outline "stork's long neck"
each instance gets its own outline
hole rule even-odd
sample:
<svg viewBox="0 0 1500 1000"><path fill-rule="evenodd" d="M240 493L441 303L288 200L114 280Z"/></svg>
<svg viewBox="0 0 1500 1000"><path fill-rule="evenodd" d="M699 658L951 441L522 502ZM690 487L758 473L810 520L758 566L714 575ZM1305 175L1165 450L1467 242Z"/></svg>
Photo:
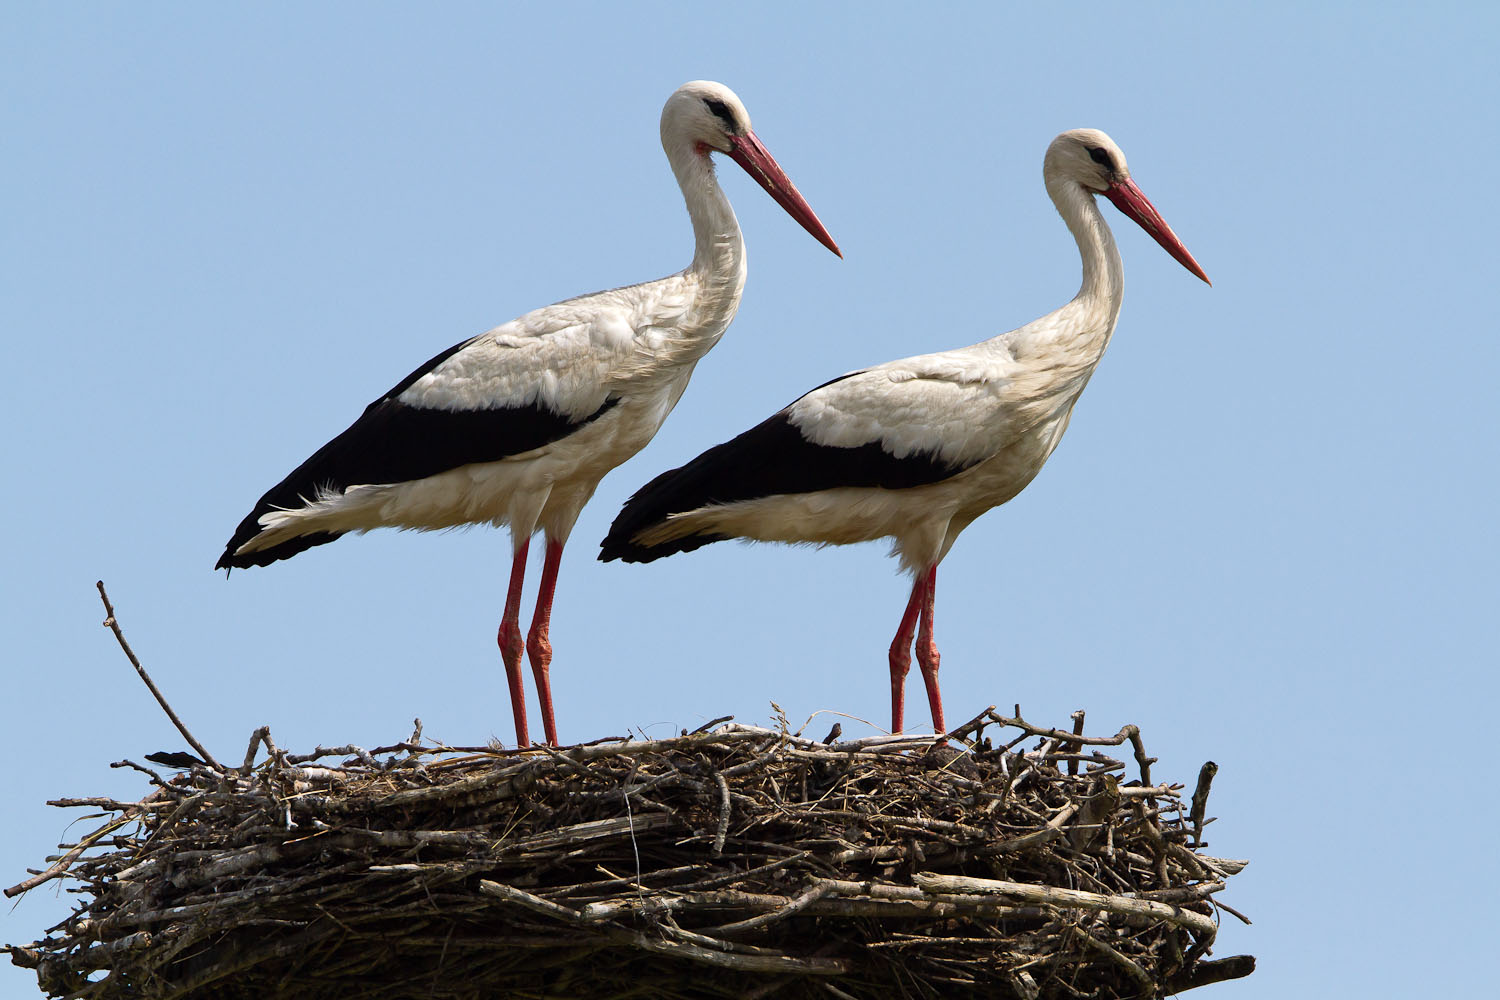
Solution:
<svg viewBox="0 0 1500 1000"><path fill-rule="evenodd" d="M1077 310L1076 319L1082 327L1101 338L1100 352L1114 329L1123 297L1123 271L1121 259L1111 231L1092 194L1075 181L1047 179L1049 193L1077 243L1082 262L1082 287L1067 308Z"/></svg>
<svg viewBox="0 0 1500 1000"><path fill-rule="evenodd" d="M682 191L694 232L695 252L688 273L699 280L698 300L695 304L696 323L705 334L716 339L734 316L746 277L746 258L744 242L736 216L716 177L714 166L708 154L688 145L669 152L669 159Z"/></svg>
<svg viewBox="0 0 1500 1000"><path fill-rule="evenodd" d="M1029 365L1038 380L1032 391L1043 397L1055 393L1075 399L1105 351L1114 329L1123 296L1123 274L1121 261L1113 236L1092 195L1075 181L1047 176L1047 190L1076 240L1082 261L1083 279L1079 293L1061 309L986 343Z"/></svg>

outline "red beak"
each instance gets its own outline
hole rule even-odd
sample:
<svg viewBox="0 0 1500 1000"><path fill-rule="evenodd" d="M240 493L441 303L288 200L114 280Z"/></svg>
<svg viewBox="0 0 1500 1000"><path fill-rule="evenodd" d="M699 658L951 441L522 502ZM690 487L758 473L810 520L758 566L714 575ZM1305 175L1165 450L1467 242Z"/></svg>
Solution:
<svg viewBox="0 0 1500 1000"><path fill-rule="evenodd" d="M811 208L782 169L752 131L743 136L731 136L727 155L749 173L770 195L780 205L817 240L841 258L841 252Z"/></svg>
<svg viewBox="0 0 1500 1000"><path fill-rule="evenodd" d="M1116 206L1119 210L1139 225L1174 258L1196 276L1211 285L1210 279L1151 203L1130 178L1126 178L1109 187L1104 193Z"/></svg>

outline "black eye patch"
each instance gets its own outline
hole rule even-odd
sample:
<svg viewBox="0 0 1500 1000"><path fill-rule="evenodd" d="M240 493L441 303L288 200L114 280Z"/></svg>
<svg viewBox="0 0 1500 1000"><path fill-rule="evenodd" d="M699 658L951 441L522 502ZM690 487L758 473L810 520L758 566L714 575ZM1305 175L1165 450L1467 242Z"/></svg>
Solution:
<svg viewBox="0 0 1500 1000"><path fill-rule="evenodd" d="M716 99L705 99L704 103L713 114L722 120L731 134L737 134L738 128L733 113L725 103Z"/></svg>
<svg viewBox="0 0 1500 1000"><path fill-rule="evenodd" d="M1110 153L1105 149L1101 147L1090 147L1088 151L1091 159L1113 173L1116 169Z"/></svg>

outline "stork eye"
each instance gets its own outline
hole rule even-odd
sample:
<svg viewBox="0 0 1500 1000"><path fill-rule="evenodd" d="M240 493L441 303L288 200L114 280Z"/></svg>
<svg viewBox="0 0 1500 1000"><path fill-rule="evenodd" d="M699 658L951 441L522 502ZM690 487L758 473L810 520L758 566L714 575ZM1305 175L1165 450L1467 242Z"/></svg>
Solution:
<svg viewBox="0 0 1500 1000"><path fill-rule="evenodd" d="M705 99L704 103L713 114L722 120L728 130L733 134L738 130L733 114L728 106L723 102L716 99Z"/></svg>
<svg viewBox="0 0 1500 1000"><path fill-rule="evenodd" d="M1115 169L1111 155L1107 150L1101 147L1090 147L1088 151L1091 159L1113 173Z"/></svg>

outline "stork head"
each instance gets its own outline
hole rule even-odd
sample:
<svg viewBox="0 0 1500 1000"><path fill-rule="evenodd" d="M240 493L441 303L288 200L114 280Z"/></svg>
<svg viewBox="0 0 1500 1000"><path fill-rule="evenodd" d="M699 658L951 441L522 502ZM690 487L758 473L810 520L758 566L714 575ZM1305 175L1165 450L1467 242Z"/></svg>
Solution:
<svg viewBox="0 0 1500 1000"><path fill-rule="evenodd" d="M1044 160L1044 172L1049 182L1058 179L1072 180L1094 194L1105 194L1112 185L1130 176L1123 151L1106 133L1096 129L1075 129L1061 133L1050 144Z"/></svg>
<svg viewBox="0 0 1500 1000"><path fill-rule="evenodd" d="M1044 159L1044 177L1050 191L1060 184L1073 183L1091 195L1101 194L1110 199L1122 213L1137 223L1172 256L1197 277L1211 284L1207 275L1151 203L1132 180L1123 151L1106 133L1096 129L1075 129L1061 133L1051 142Z"/></svg>
<svg viewBox="0 0 1500 1000"><path fill-rule="evenodd" d="M841 252L811 208L782 169L753 132L748 111L734 92L722 84L711 81L690 81L674 92L664 106L660 125L662 145L671 159L686 153L706 158L713 152L723 153L740 165L800 224L823 245L841 257Z"/></svg>
<svg viewBox="0 0 1500 1000"><path fill-rule="evenodd" d="M671 95L663 109L661 127L663 143L686 141L726 155L732 151L732 138L752 134L750 115L736 94L728 87L714 81L692 81L683 85Z"/></svg>

